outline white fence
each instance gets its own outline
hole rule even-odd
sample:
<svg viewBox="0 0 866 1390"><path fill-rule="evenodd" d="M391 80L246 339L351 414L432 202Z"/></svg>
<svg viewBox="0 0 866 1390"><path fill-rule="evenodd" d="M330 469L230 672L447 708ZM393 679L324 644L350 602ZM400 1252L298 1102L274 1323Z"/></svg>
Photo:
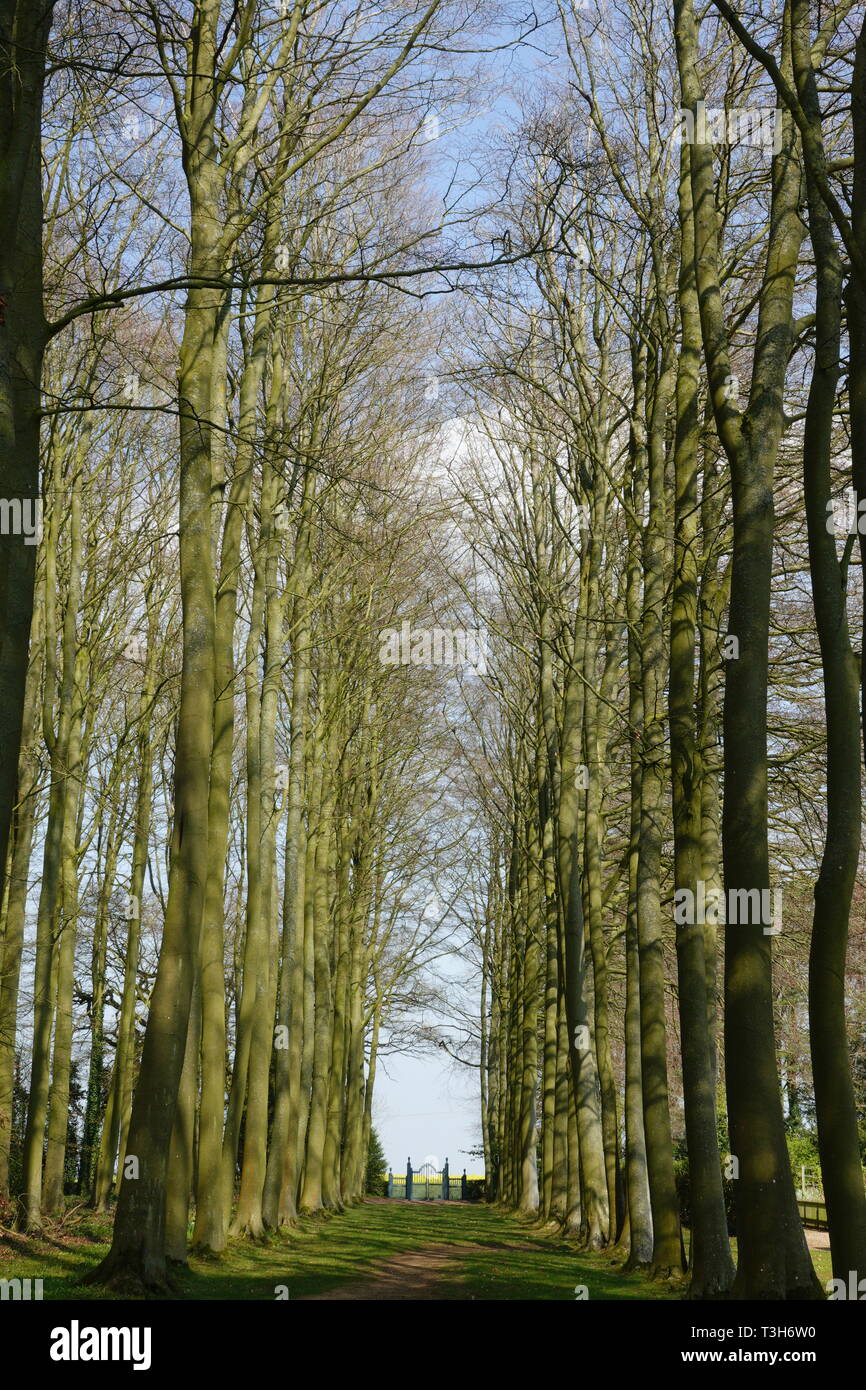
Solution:
<svg viewBox="0 0 866 1390"><path fill-rule="evenodd" d="M801 1166L799 1170L799 1178L797 1186L797 1198L802 1201L823 1201L823 1186L820 1171L816 1169L811 1169Z"/></svg>

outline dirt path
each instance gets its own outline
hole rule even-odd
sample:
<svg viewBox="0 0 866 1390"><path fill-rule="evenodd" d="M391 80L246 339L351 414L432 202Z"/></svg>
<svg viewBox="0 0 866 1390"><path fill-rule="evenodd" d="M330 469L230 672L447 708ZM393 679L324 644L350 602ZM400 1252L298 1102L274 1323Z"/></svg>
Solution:
<svg viewBox="0 0 866 1390"><path fill-rule="evenodd" d="M829 1232L810 1228L806 1228L805 1231L806 1242L809 1249L830 1251L830 1245Z"/></svg>
<svg viewBox="0 0 866 1390"><path fill-rule="evenodd" d="M458 1256L484 1248L477 1244L431 1244L416 1250L403 1252L376 1266L363 1278L322 1293L308 1296L307 1300L414 1301L430 1300L432 1291L440 1275L455 1264Z"/></svg>
<svg viewBox="0 0 866 1390"><path fill-rule="evenodd" d="M428 1301L435 1296L435 1288L442 1274L452 1270L462 1255L475 1253L486 1248L484 1243L431 1244L398 1254L373 1266L363 1277L322 1293L309 1295L299 1301ZM805 1234L809 1247L813 1249L829 1249L829 1237L827 1232L808 1229ZM507 1251L525 1250L535 1248L527 1242L514 1242L508 1244ZM500 1256L507 1252L499 1243L496 1248Z"/></svg>

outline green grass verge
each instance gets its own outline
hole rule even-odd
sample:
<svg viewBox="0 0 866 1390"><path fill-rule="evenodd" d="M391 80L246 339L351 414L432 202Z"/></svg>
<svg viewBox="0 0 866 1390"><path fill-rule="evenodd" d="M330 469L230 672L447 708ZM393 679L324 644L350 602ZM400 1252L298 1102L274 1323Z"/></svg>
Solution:
<svg viewBox="0 0 866 1390"><path fill-rule="evenodd" d="M287 1286L290 1300L322 1293L365 1277L377 1265L401 1253L432 1245L479 1245L479 1250L455 1252L455 1263L443 1269L430 1294L434 1300L491 1300L574 1301L576 1285L586 1286L590 1300L660 1300L678 1297L679 1291L636 1274L624 1275L618 1261L608 1254L585 1255L568 1242L498 1210L481 1205L365 1203L338 1216L304 1220L291 1233L259 1243L234 1241L219 1260L195 1260L177 1275L175 1298L187 1300L274 1301L277 1285ZM110 1221L85 1215L77 1225L35 1238L0 1230L0 1278L42 1278L45 1300L106 1298L104 1292L78 1282L109 1248ZM829 1254L812 1252L822 1285L830 1278Z"/></svg>

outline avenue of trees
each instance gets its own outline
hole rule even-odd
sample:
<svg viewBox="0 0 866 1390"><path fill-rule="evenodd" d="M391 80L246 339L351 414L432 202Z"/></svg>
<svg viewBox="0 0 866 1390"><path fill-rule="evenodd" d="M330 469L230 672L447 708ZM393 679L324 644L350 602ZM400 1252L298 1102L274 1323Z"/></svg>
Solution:
<svg viewBox="0 0 866 1390"><path fill-rule="evenodd" d="M479 1074L487 1196L702 1297L821 1298L797 1208L788 1139L814 1135L827 1205L834 1276L866 1278L866 953L861 855L864 684L866 501L866 19L856 2L688 0L514 0L0 0L0 1195L21 1232L39 1232L74 1199L114 1214L112 1250L89 1278L114 1290L166 1290L173 1264L359 1201L377 1174L372 1112L377 1066L388 1051L438 1041ZM442 654L453 631L482 635L460 670ZM453 1046L424 1018L444 1001L460 1024ZM688 1155L688 1254L677 1177ZM732 1185L737 1252L732 1259L726 1194Z"/></svg>
<svg viewBox="0 0 866 1390"><path fill-rule="evenodd" d="M430 418L427 358L437 335L436 310L398 286L448 255L449 198L433 200L424 181L426 118L439 96L459 106L463 81L448 54L471 20L458 5L192 4L57 6L38 29L29 2L5 7L1 23L8 145L3 170L29 200L5 237L9 361L4 376L4 497L41 503L41 536L4 525L4 756L9 825L0 971L0 1186L24 1230L36 1230L62 1208L67 1187L102 1210L117 1196L113 1251L95 1277L119 1286L159 1288L188 1247L219 1254L231 1234L255 1236L363 1195L382 1024L395 1026L415 998L419 965L434 949L429 885L456 861L457 834L437 770L441 679L381 663L379 635L416 604L436 527L426 526L419 453ZM40 112L39 81L50 71L50 86Z"/></svg>
<svg viewBox="0 0 866 1390"><path fill-rule="evenodd" d="M483 696L469 702L475 729L469 790L478 808L487 867L475 882L474 945L482 976L480 1063L487 1181L499 1201L572 1229L590 1247L619 1246L629 1267L676 1279L686 1274L675 1157L687 1149L690 1201L688 1287L692 1297L822 1298L799 1217L786 1136L799 1125L817 1137L836 1278L866 1268L862 891L857 889L861 839L863 539L863 261L866 202L866 31L858 5L711 6L677 3L558 7L565 58L545 91L533 91L509 147L510 186L499 215L512 247L542 239L545 249L487 284L465 315L473 340L456 367L475 405L458 521L489 619L494 656ZM732 1180L737 1265L731 1261L725 1183Z"/></svg>

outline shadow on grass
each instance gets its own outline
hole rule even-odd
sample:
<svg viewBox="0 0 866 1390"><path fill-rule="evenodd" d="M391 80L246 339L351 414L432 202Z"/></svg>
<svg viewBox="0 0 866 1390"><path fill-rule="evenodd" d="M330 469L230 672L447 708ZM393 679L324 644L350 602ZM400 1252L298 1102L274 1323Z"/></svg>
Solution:
<svg viewBox="0 0 866 1390"><path fill-rule="evenodd" d="M556 1232L491 1207L471 1204L371 1202L349 1208L334 1218L304 1217L295 1228L258 1242L234 1240L219 1258L191 1258L188 1266L175 1269L172 1299L187 1301L275 1301L278 1286L286 1286L290 1300L328 1292L366 1278L397 1255L429 1246L461 1246L423 1297L438 1301L574 1301L583 1286L590 1301L670 1300L681 1297L683 1291L622 1270L621 1257L603 1253L589 1255ZM79 1282L103 1257L109 1248L110 1223L100 1216L68 1233L59 1230L32 1237L0 1229L0 1278L42 1278L45 1300L137 1301Z"/></svg>

